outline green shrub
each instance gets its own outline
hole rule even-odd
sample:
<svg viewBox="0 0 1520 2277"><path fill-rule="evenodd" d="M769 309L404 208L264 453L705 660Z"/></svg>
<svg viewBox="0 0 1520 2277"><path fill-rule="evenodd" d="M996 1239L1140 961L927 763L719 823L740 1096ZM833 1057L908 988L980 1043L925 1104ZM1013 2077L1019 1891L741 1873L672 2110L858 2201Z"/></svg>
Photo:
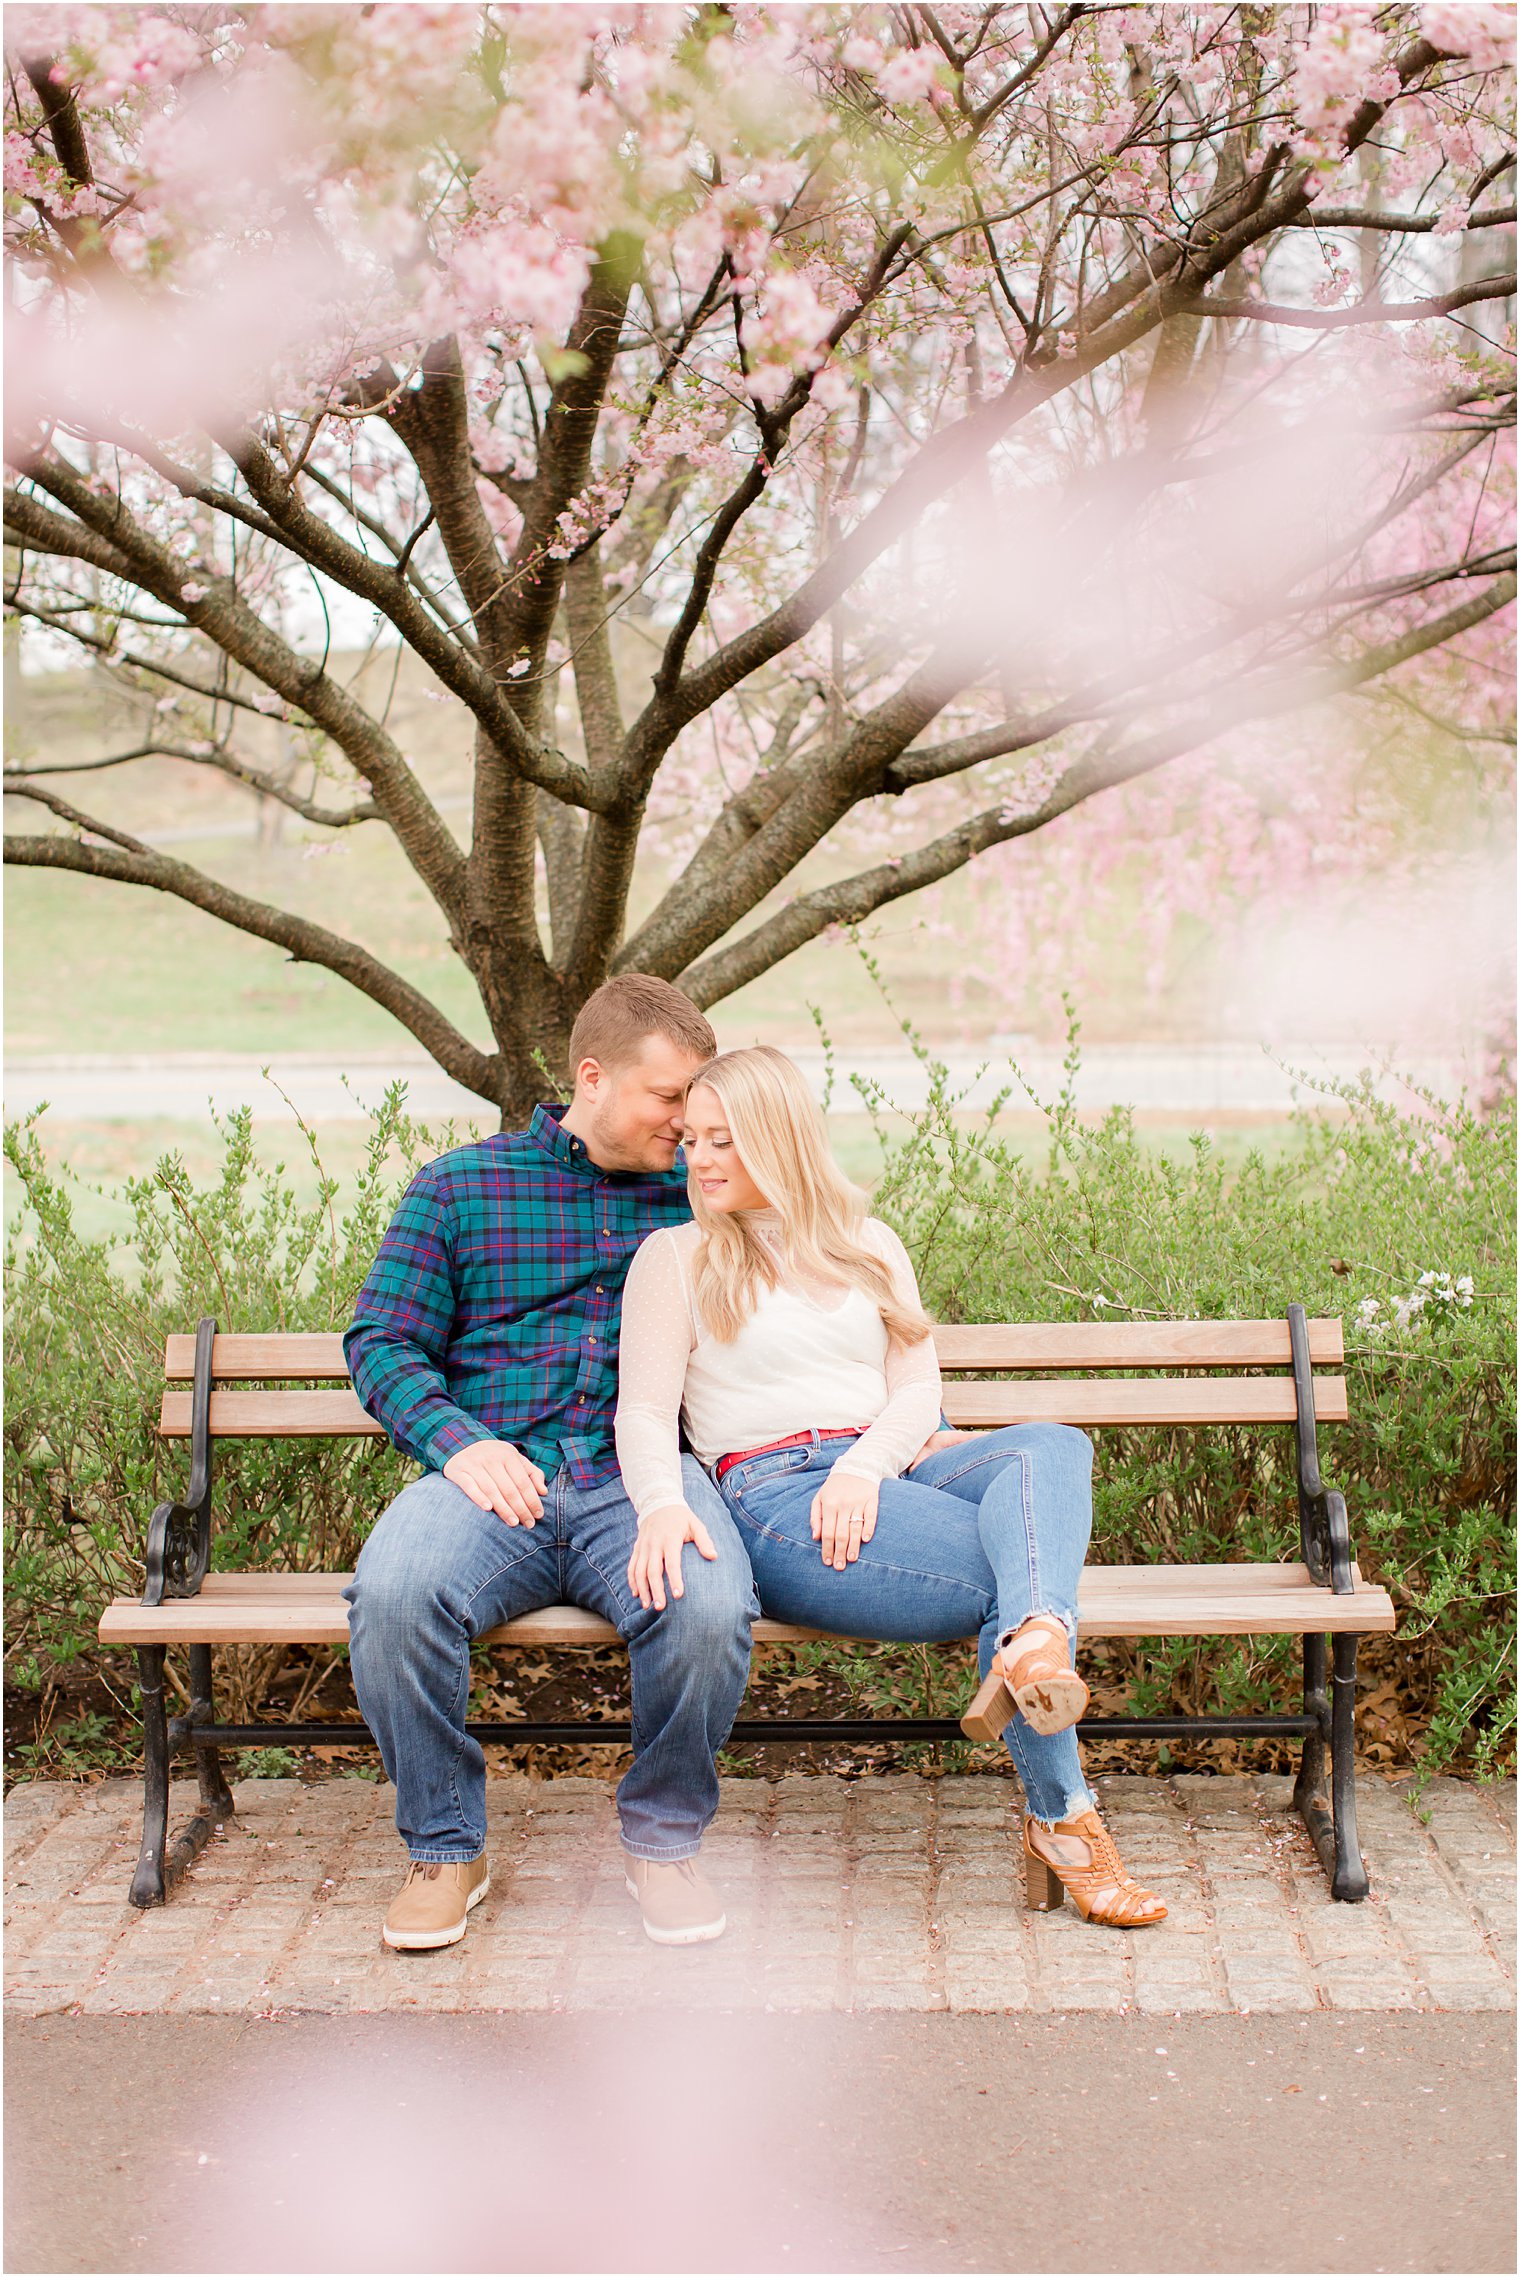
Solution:
<svg viewBox="0 0 1520 2277"><path fill-rule="evenodd" d="M211 1313L224 1330L343 1328L399 1192L416 1165L454 1136L431 1134L405 1116L398 1085L374 1114L364 1164L339 1215L338 1186L317 1166L316 1195L299 1201L282 1163L261 1164L254 1152L250 1111L237 1111L218 1126L225 1147L219 1176L198 1186L172 1152L121 1190L132 1216L131 1233L86 1241L77 1233L66 1185L51 1171L35 1120L6 1128L4 1150L26 1199L6 1235L6 1681L19 1694L89 1696L100 1687L124 1709L131 1704L130 1660L102 1655L93 1635L100 1608L112 1595L141 1591L146 1523L155 1502L184 1490L187 1448L159 1440L155 1425L163 1383L164 1338ZM351 1567L371 1523L411 1471L383 1442L252 1442L218 1452L213 1556L219 1569ZM278 1672L284 1653L247 1649L222 1655L221 1706L245 1718ZM80 1741L76 1718L15 1751L52 1765Z"/></svg>
<svg viewBox="0 0 1520 2277"><path fill-rule="evenodd" d="M1270 1161L1256 1151L1228 1174L1206 1136L1196 1133L1181 1163L1147 1147L1124 1108L1087 1127L1074 1112L1075 1029L1065 1092L1049 1108L1049 1160L1033 1170L985 1118L970 1128L944 1069L930 1060L931 1100L904 1138L886 1141L873 1205L898 1228L914 1256L928 1308L943 1321L1282 1317L1290 1300L1345 1321L1350 1423L1320 1427L1321 1466L1345 1494L1361 1569L1390 1588L1400 1615L1398 1635L1364 1644L1360 1740L1374 1759L1490 1769L1510 1759L1515 1723L1513 1620L1515 1472L1515 1104L1509 1097L1487 1118L1424 1095L1403 1113L1363 1084L1324 1086L1334 1107L1295 1116L1296 1144ZM1098 1432L1093 1559L1099 1562L1182 1562L1298 1556L1292 1428ZM1292 1707L1296 1648L1289 1640L1155 1640L1096 1652L1136 1711Z"/></svg>
<svg viewBox="0 0 1520 2277"><path fill-rule="evenodd" d="M1393 1590L1401 1629L1364 1647L1359 1740L1372 1761L1495 1770L1508 1761L1515 1727L1511 1597L1514 1496L1514 1102L1486 1118L1428 1100L1406 1115L1354 1087L1299 1119L1292 1148L1228 1171L1201 1135L1179 1163L1145 1145L1127 1111L1082 1126L1067 1092L1049 1108L1049 1159L1031 1166L986 1117L972 1118L927 1053L932 1096L906 1129L883 1122L875 1204L910 1244L930 1309L945 1320L1281 1316L1291 1299L1346 1321L1352 1422L1322 1429L1324 1471L1346 1494L1362 1570ZM172 1153L124 1189L130 1233L83 1240L34 1122L9 1128L5 1147L25 1200L7 1238L6 1664L24 1735L13 1765L84 1773L133 1754L131 1657L102 1655L93 1632L103 1602L142 1585L142 1539L153 1502L183 1487L187 1452L156 1437L164 1336L211 1312L227 1330L341 1328L400 1189L417 1161L454 1139L409 1122L398 1086L375 1116L364 1168L345 1198L320 1170L315 1199L300 1201L283 1167L258 1162L247 1113L226 1119L220 1175L197 1184ZM1098 1435L1096 1559L1179 1561L1297 1555L1291 1430L1105 1431ZM409 1468L383 1445L230 1445L218 1454L214 1559L219 1567L346 1568ZM1287 1640L1118 1640L1093 1648L1091 1672L1098 1711L1295 1706L1294 1648ZM949 1713L967 1688L967 1653L822 1646L757 1661L757 1711L800 1693L815 1712L894 1706ZM310 1698L329 1657L238 1649L218 1653L220 1706L242 1721L275 1692L288 1713ZM478 1688L491 1713L526 1708L528 1685L583 1683L610 1709L620 1677L612 1656L547 1657L536 1675L519 1654Z"/></svg>

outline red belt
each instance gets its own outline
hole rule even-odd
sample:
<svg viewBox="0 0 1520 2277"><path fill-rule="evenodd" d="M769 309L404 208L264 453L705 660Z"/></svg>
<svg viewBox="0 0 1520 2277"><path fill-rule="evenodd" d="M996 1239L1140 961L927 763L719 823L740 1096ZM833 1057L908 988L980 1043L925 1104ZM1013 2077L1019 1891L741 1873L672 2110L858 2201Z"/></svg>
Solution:
<svg viewBox="0 0 1520 2277"><path fill-rule="evenodd" d="M715 1467L715 1477L720 1481L730 1468L755 1457L807 1442L816 1438L863 1436L865 1427L843 1427L832 1430L798 1432L761 1446L728 1454L719 1459Z"/></svg>

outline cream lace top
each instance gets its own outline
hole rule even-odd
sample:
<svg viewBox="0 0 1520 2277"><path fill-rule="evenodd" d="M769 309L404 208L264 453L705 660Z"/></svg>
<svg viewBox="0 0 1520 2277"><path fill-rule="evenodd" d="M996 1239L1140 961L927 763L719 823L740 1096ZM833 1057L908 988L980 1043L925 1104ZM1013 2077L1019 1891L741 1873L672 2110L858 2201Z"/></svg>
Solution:
<svg viewBox="0 0 1520 2277"><path fill-rule="evenodd" d="M639 1516L683 1500L677 1418L684 1421L689 1444L703 1464L810 1429L863 1428L863 1436L841 1453L833 1468L875 1480L902 1473L938 1426L942 1388L933 1339L890 1348L879 1310L863 1290L834 1283L789 1280L761 1292L755 1310L732 1342L720 1343L698 1319L692 1289L692 1262L702 1236L694 1223L656 1231L642 1243L628 1272L621 1313L616 1448L624 1484ZM874 1218L863 1221L862 1236L886 1263L901 1301L916 1308L920 1302L911 1262L898 1236ZM774 1211L756 1211L750 1220L779 1257L779 1221Z"/></svg>

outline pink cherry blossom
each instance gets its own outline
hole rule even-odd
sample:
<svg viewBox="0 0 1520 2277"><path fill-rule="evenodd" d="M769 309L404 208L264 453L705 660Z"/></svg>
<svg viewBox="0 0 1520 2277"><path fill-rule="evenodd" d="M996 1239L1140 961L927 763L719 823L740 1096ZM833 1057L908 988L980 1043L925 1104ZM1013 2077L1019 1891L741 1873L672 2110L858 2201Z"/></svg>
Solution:
<svg viewBox="0 0 1520 2277"><path fill-rule="evenodd" d="M961 850L927 922L973 924L984 983L1010 997L1078 977L1095 931L1123 925L1156 1002L1176 983L1190 927L1220 934L1275 880L1296 892L1399 864L1411 831L1384 748L1442 753L1475 816L1504 805L1505 726L1513 345L1491 278L1513 240L1485 225L1514 142L1507 9L1105 5L1063 22L1017 5L918 12L875 7L277 5L155 13L113 4L13 10L4 180L11 287L7 405L25 637L59 646L100 621L146 686L189 663L322 754L325 784L368 785L466 958L486 954L469 913L541 872L546 902L594 872L597 935L578 970L637 955L701 988L773 918L823 931L834 881L858 875L868 916L931 845ZM332 695L310 668L331 638L338 653L396 639L525 833L497 872L436 827L390 714L359 733L369 675ZM563 985L476 970L500 1068L527 1082L509 1010ZM89 178L66 165L26 63L71 93ZM623 874L602 786L579 805L589 767L614 770L617 816L644 818L636 877ZM90 522L108 571L50 544L69 515ZM181 689L160 730L188 750L207 727ZM560 907L536 952L549 973L581 920ZM298 661L276 672L238 614L236 602ZM553 861L533 844L534 813L566 826ZM796 790L840 770L846 789L809 807ZM121 516L144 533L135 555L106 551ZM1409 63L1417 28L1448 61Z"/></svg>

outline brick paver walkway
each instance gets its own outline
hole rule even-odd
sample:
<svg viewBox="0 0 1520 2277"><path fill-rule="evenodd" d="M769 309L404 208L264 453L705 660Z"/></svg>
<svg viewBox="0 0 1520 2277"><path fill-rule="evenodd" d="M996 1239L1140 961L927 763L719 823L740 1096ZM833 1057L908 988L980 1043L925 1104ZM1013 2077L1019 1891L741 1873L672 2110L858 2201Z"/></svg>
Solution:
<svg viewBox="0 0 1520 2277"><path fill-rule="evenodd" d="M488 1787L493 1886L462 1945L434 1954L393 1955L379 1945L378 1923L401 1872L388 1788L360 1779L243 1781L237 1812L165 1908L139 1914L124 1902L140 1825L137 1783L20 1785L7 1800L6 2003L16 2013L463 2011L659 2007L1179 2013L1327 2009L1513 2009L1515 1791L1435 1781L1414 1810L1396 1786L1363 1774L1358 1793L1374 1896L1360 1907L1333 1904L1283 1778L1117 1777L1096 1782L1124 1859L1168 1898L1170 1918L1135 1935L1085 1925L1070 1907L1042 1917L1024 1911L1011 1783L991 1777L729 1780L703 1857L726 1897L730 1929L716 1945L671 1952L648 1943L623 1885L609 1785L590 1779L496 1778ZM194 1787L175 1787L171 1828L193 1809Z"/></svg>

